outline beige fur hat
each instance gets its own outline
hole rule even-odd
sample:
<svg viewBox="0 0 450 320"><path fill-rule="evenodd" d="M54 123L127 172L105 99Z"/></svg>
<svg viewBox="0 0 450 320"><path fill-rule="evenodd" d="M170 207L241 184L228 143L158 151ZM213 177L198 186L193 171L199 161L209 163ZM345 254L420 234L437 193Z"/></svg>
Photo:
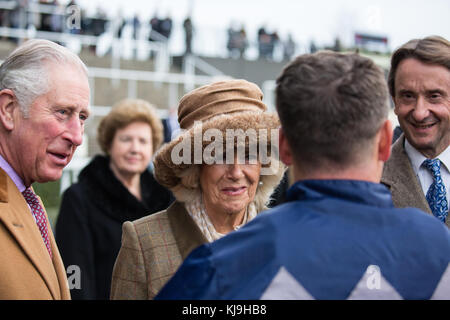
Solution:
<svg viewBox="0 0 450 320"><path fill-rule="evenodd" d="M180 101L178 112L178 120L183 133L175 139L161 147L154 158L155 177L159 183L171 190L179 202L189 201L200 191L199 180L199 164L207 163L203 157L203 151L218 139L224 144L230 133L255 131L258 145L262 137L268 150L272 150L272 138L274 133L278 139L279 118L275 113L268 113L266 105L262 101L263 95L258 86L245 80L229 80L214 83L196 89L186 94ZM260 182L255 198L255 202L258 212L263 209L274 189L279 183L283 175L285 168L278 158L278 147L274 152L268 152L270 163L262 163L263 167L270 169L260 176ZM239 138L235 141L232 136L234 147L245 144L248 149L250 139L245 138L239 142ZM213 139L207 137L209 131L217 134ZM200 160L193 154L199 149ZM184 160L174 159L179 154ZM184 154L187 150L188 154Z"/></svg>

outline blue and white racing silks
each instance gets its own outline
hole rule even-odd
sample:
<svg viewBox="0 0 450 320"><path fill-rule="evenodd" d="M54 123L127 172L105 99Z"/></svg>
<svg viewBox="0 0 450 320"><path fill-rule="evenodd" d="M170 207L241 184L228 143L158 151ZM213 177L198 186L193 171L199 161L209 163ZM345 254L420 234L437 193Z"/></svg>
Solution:
<svg viewBox="0 0 450 320"><path fill-rule="evenodd" d="M368 299L450 299L450 233L446 226L434 217L414 208L395 209L388 189L383 185L369 182L348 180L308 180L298 182L289 189L287 203L262 213L245 226L217 241L202 246L193 251L174 276L161 291L156 299Z"/></svg>

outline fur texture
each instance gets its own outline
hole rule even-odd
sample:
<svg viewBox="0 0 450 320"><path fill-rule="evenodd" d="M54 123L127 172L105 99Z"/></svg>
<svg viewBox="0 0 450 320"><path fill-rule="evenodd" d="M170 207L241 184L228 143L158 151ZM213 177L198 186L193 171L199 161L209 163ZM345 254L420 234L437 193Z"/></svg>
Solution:
<svg viewBox="0 0 450 320"><path fill-rule="evenodd" d="M182 143L186 139L190 139L191 147L190 163L194 163L194 158L193 154L194 146L194 132L199 132L200 122L197 122L194 126L184 132L176 139L164 145L157 153L154 160L155 173L155 177L160 184L170 189L178 201L182 202L186 202L192 199L200 193L199 178L200 164L175 164L172 160L172 151L177 144ZM258 135L258 144L260 140L259 129L267 129L267 135L268 149L271 145L271 130L278 130L280 123L277 115L264 112L241 112L239 113L225 114L219 115L201 123L202 137L204 132L209 129L218 129L222 134L224 147L227 129L235 130L241 129L245 132L249 129L254 129ZM285 171L285 167L278 158L278 151L271 155L271 166L277 169L270 175L260 175L260 181L261 183L258 187L254 201L258 212L264 209L269 200L270 195L281 180ZM202 140L202 152L211 142ZM248 138L245 143L248 148ZM235 146L239 145L236 140Z"/></svg>

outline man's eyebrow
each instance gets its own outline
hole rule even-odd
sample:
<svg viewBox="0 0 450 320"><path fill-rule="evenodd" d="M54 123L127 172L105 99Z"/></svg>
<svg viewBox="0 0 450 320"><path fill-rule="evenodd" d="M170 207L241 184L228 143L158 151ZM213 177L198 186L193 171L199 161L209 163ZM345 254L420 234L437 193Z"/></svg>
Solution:
<svg viewBox="0 0 450 320"><path fill-rule="evenodd" d="M397 93L401 94L406 93L413 93L414 91L410 89L402 88L400 89L399 90L398 88Z"/></svg>
<svg viewBox="0 0 450 320"><path fill-rule="evenodd" d="M446 92L441 89L430 89L425 91L429 94L436 93L438 93L442 95L446 94L444 93Z"/></svg>
<svg viewBox="0 0 450 320"><path fill-rule="evenodd" d="M76 112L74 111L80 110L79 113L82 114L86 115L86 117L89 117L91 115L91 111L89 109L79 105L69 105L57 104L56 103L55 108L63 108L71 111L72 112Z"/></svg>

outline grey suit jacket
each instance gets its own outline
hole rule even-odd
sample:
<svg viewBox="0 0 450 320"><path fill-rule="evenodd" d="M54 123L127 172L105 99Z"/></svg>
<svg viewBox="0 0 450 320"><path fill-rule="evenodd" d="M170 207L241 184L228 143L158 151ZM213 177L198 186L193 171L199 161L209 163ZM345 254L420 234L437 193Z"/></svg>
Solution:
<svg viewBox="0 0 450 320"><path fill-rule="evenodd" d="M132 222L123 223L122 245L115 263L113 270L110 299L130 299L134 300L145 299L153 299L159 291L172 276L191 251L200 245L208 241L190 216L182 203L174 202L168 209L142 218Z"/></svg>
<svg viewBox="0 0 450 320"><path fill-rule="evenodd" d="M414 171L410 160L404 148L405 137L403 133L394 144L392 147L391 157L385 164L381 181L384 184L390 189L394 205L399 208L408 207L413 207L418 208L427 213L432 215L432 213L422 189ZM450 220L448 217L445 224L450 228Z"/></svg>

